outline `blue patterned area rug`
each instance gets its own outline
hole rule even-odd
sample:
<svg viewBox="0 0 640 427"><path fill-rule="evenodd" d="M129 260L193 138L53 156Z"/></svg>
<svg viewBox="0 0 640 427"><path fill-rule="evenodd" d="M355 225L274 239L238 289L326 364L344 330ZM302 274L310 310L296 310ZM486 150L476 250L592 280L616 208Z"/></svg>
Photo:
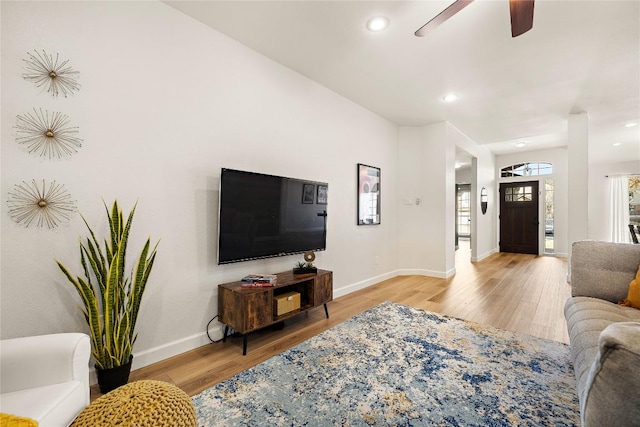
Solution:
<svg viewBox="0 0 640 427"><path fill-rule="evenodd" d="M193 397L197 412L199 426L438 426L564 426L579 425L579 413L575 379L567 345L530 336L517 334L393 303L385 302Z"/></svg>

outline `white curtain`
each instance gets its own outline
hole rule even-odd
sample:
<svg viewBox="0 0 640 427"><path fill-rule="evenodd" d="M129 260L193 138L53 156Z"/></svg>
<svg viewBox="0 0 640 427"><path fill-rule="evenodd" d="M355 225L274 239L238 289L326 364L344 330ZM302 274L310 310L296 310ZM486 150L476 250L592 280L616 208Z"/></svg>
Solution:
<svg viewBox="0 0 640 427"><path fill-rule="evenodd" d="M630 232L628 226L630 220L629 215L629 181L628 176L609 176L609 213L610 237L612 242L627 243L631 242Z"/></svg>

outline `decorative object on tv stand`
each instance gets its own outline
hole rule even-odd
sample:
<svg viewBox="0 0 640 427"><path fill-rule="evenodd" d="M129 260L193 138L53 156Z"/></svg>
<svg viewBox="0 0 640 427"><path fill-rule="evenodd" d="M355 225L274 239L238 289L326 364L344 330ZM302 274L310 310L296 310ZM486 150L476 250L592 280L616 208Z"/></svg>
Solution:
<svg viewBox="0 0 640 427"><path fill-rule="evenodd" d="M77 149L82 146L82 139L77 137L78 131L78 127L69 126L69 120L68 116L62 113L33 108L33 113L27 113L23 115L18 115L16 124L17 134L16 142L21 145L25 146L29 153L40 157L57 158L69 157L77 152Z"/></svg>
<svg viewBox="0 0 640 427"><path fill-rule="evenodd" d="M482 187L480 195L480 202L481 210L483 215L486 214L487 209L488 205L488 198L487 189L484 187Z"/></svg>
<svg viewBox="0 0 640 427"><path fill-rule="evenodd" d="M42 49L41 53L34 49L34 54L27 52L28 59L24 59L26 72L22 75L25 80L33 82L38 88L42 88L56 98L60 93L65 97L72 95L80 89L80 85L77 81L80 73L68 65L69 60L60 61L59 54L56 53L55 58Z"/></svg>
<svg viewBox="0 0 640 427"><path fill-rule="evenodd" d="M298 262L293 270L293 274L300 274L317 273L317 268L312 264L315 259L315 253L312 251L307 251L304 255L305 262Z"/></svg>
<svg viewBox="0 0 640 427"><path fill-rule="evenodd" d="M380 214L381 210L380 197L380 187L381 181L380 172L380 168L375 167L362 164L357 164L358 193L357 196L357 225L375 225L380 224Z"/></svg>
<svg viewBox="0 0 640 427"><path fill-rule="evenodd" d="M84 217L84 221L90 236L80 243L80 260L83 267L85 277L74 277L60 261L55 260L60 269L72 284L80 296L84 305L82 309L92 341L92 351L101 392L105 393L127 383L133 358L132 349L137 336L135 328L142 297L155 260L158 243L151 250L149 237L139 255L135 269L126 272L126 253L129 235L137 203L133 207L125 223L123 214L115 200L110 212L103 200L108 219L111 238L104 239L104 246L100 247L100 242Z"/></svg>
<svg viewBox="0 0 640 427"><path fill-rule="evenodd" d="M306 252L305 252L303 257L306 262L311 263L314 261L315 261L315 253L312 251L308 251Z"/></svg>
<svg viewBox="0 0 640 427"><path fill-rule="evenodd" d="M59 184L55 181L47 183L43 178L41 187L35 179L28 183L24 181L20 184L16 184L13 190L8 193L9 197L7 202L9 207L8 211L11 218L18 223L27 227L33 224L38 227L56 228L62 221L68 221L76 210L75 201L71 197L62 184Z"/></svg>

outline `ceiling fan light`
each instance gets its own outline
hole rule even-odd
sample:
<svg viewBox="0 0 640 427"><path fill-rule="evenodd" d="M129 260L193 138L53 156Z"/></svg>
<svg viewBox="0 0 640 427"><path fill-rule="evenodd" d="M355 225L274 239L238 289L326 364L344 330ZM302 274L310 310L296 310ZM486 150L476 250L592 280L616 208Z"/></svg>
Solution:
<svg viewBox="0 0 640 427"><path fill-rule="evenodd" d="M383 16L377 16L368 20L366 26L367 29L372 32L377 32L385 30L389 25L390 22L389 19Z"/></svg>

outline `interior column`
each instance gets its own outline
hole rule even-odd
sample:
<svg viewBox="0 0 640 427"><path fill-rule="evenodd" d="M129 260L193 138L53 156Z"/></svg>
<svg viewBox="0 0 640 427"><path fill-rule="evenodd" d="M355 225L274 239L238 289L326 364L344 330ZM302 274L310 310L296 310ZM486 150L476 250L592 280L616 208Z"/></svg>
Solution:
<svg viewBox="0 0 640 427"><path fill-rule="evenodd" d="M569 255L572 243L581 240L588 239L588 150L589 146L588 123L588 113L569 114L568 125L568 234Z"/></svg>

